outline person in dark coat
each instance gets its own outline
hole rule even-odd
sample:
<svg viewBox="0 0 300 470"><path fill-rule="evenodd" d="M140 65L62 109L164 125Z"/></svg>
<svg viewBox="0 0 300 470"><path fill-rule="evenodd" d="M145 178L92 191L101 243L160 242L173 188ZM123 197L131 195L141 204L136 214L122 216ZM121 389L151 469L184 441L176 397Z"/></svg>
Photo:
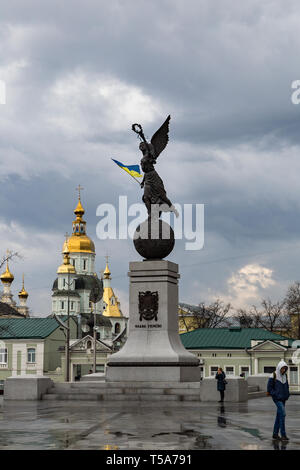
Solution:
<svg viewBox="0 0 300 470"><path fill-rule="evenodd" d="M285 403L289 397L289 386L287 377L287 373L288 367L285 361L281 360L278 364L276 368L276 372L272 374L268 381L267 388L267 394L271 396L277 408L277 412L273 430L273 440L280 439L278 434L280 429L281 437L281 441L287 441L289 440L286 434L285 425L285 418L286 414L285 409Z"/></svg>
<svg viewBox="0 0 300 470"><path fill-rule="evenodd" d="M218 368L218 370L215 377L217 380L217 389L220 393L220 398L219 402L223 402L224 400L224 394L226 387L225 381L226 375L223 370L222 368Z"/></svg>

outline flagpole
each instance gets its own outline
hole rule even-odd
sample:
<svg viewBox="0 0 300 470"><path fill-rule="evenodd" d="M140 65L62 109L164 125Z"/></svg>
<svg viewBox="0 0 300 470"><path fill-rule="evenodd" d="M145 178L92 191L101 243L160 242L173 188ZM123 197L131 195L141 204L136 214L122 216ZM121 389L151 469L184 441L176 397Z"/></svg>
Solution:
<svg viewBox="0 0 300 470"><path fill-rule="evenodd" d="M125 173L129 174L139 185L141 184L134 176L127 172ZM125 169L124 171L126 171Z"/></svg>
<svg viewBox="0 0 300 470"><path fill-rule="evenodd" d="M123 168L120 166L121 170L122 169L134 179L139 185L140 187L141 184L134 176L129 173ZM115 160L111 158L113 161Z"/></svg>

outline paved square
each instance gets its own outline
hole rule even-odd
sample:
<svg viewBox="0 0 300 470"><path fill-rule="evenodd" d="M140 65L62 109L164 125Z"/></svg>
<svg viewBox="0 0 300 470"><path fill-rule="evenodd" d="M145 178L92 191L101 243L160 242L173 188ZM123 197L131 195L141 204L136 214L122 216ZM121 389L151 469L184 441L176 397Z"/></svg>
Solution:
<svg viewBox="0 0 300 470"><path fill-rule="evenodd" d="M274 444L271 439L276 407L268 397L250 400L247 404L225 403L223 408L219 403L157 403L91 402L68 401L6 402L0 396L0 449L62 449L153 450L242 449L248 450L282 448L283 443ZM286 420L287 433L291 441L285 445L286 449L300 449L300 396L291 396L286 406L287 415Z"/></svg>

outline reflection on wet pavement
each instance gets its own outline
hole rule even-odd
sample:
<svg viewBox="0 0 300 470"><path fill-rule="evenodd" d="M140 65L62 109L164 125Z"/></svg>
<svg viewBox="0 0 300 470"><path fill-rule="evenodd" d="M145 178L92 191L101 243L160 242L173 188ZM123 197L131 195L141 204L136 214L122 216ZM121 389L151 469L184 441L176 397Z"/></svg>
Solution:
<svg viewBox="0 0 300 470"><path fill-rule="evenodd" d="M272 431L276 412L273 402L266 397L239 404L231 403L218 404L210 403L154 403L94 402L51 402L47 401L29 402L4 402L0 397L0 449L66 449L149 450L236 449L253 450L262 449L279 450L300 449L300 432L299 428L300 410L300 396L292 396L286 406L287 415L286 424L290 442L272 441Z"/></svg>
<svg viewBox="0 0 300 470"><path fill-rule="evenodd" d="M208 439L212 438L210 437L212 436L206 436L196 431L187 429L189 430L178 432L163 432L156 434L152 435L152 437L169 435L174 434L185 436L193 438L196 438L194 442L193 448L198 448L200 449L209 448L212 446L208 443Z"/></svg>

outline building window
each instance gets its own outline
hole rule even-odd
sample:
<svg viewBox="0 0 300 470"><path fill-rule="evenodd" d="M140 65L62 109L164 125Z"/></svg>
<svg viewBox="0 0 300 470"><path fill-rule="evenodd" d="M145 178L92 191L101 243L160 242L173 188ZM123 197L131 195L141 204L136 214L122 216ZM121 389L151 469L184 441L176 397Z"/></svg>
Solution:
<svg viewBox="0 0 300 470"><path fill-rule="evenodd" d="M234 366L227 366L226 365L225 370L226 375L234 375Z"/></svg>
<svg viewBox="0 0 300 470"><path fill-rule="evenodd" d="M87 342L87 349L91 349L92 348L92 344L90 340L88 341Z"/></svg>
<svg viewBox="0 0 300 470"><path fill-rule="evenodd" d="M115 334L119 334L120 332L120 325L121 324L117 323L115 325Z"/></svg>
<svg viewBox="0 0 300 470"><path fill-rule="evenodd" d="M215 376L215 374L216 374L218 370L218 366L211 366L210 369L210 374L211 376Z"/></svg>
<svg viewBox="0 0 300 470"><path fill-rule="evenodd" d="M8 355L7 348L1 348L0 351L0 364L7 364L8 360Z"/></svg>
<svg viewBox="0 0 300 470"><path fill-rule="evenodd" d="M249 366L241 366L240 370L242 375L243 373L245 378L247 378L249 375Z"/></svg>
<svg viewBox="0 0 300 470"><path fill-rule="evenodd" d="M30 363L35 363L36 361L36 349L34 348L28 348L27 353L27 362Z"/></svg>
<svg viewBox="0 0 300 470"><path fill-rule="evenodd" d="M264 373L270 373L270 374L276 370L276 367L274 366L265 366L264 369Z"/></svg>
<svg viewBox="0 0 300 470"><path fill-rule="evenodd" d="M200 353L198 353L197 356L200 357L203 355Z"/></svg>
<svg viewBox="0 0 300 470"><path fill-rule="evenodd" d="M64 301L61 301L61 309L64 310Z"/></svg>
<svg viewBox="0 0 300 470"><path fill-rule="evenodd" d="M63 280L63 287L65 287L66 283L65 277Z"/></svg>
<svg viewBox="0 0 300 470"><path fill-rule="evenodd" d="M212 357L216 357L218 355L216 353L212 353Z"/></svg>
<svg viewBox="0 0 300 470"><path fill-rule="evenodd" d="M290 376L290 383L293 385L298 385L299 381L298 380L298 367L296 366L292 366L289 368Z"/></svg>
<svg viewBox="0 0 300 470"><path fill-rule="evenodd" d="M231 357L232 356L230 352L229 354L228 352L227 357Z"/></svg>
<svg viewBox="0 0 300 470"><path fill-rule="evenodd" d="M70 306L71 310L74 310L74 301L71 301L71 308Z"/></svg>
<svg viewBox="0 0 300 470"><path fill-rule="evenodd" d="M87 270L86 269L87 260L85 258L83 261L83 270Z"/></svg>

